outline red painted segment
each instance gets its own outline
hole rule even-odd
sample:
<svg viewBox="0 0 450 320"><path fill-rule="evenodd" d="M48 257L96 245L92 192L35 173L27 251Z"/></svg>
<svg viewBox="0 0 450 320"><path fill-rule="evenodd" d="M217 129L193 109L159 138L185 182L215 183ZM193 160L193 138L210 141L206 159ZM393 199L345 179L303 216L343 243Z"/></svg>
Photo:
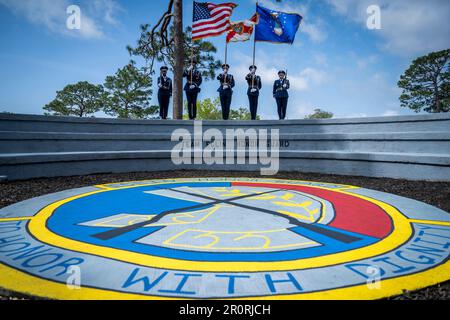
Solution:
<svg viewBox="0 0 450 320"><path fill-rule="evenodd" d="M328 224L329 226L377 238L385 238L392 230L392 223L388 214L375 204L357 197L314 187L289 185L280 184L264 183L238 182L232 182L232 186L263 187L281 189L286 189L298 191L313 195L326 200L333 204L335 212L335 216L332 222Z"/></svg>

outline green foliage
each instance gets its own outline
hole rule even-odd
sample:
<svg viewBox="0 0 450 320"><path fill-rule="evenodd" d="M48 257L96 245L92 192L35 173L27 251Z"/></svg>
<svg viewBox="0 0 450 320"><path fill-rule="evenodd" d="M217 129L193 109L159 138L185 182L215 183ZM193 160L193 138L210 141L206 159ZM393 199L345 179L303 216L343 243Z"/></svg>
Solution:
<svg viewBox="0 0 450 320"><path fill-rule="evenodd" d="M146 110L146 115L145 119L159 119L159 105L150 105Z"/></svg>
<svg viewBox="0 0 450 320"><path fill-rule="evenodd" d="M94 85L84 81L68 85L62 90L57 92L56 98L48 104L44 106L44 110L48 111L45 115L72 116L82 117L94 114L96 112L100 111L106 102L107 98L102 85Z"/></svg>
<svg viewBox="0 0 450 320"><path fill-rule="evenodd" d="M433 52L425 56L420 57L414 60L410 66L400 78L398 85L403 91L400 97L401 106L409 108L417 112L423 111L432 113L443 112L448 112L450 104L450 78L449 63L450 49L437 52Z"/></svg>
<svg viewBox="0 0 450 320"><path fill-rule="evenodd" d="M333 117L334 115L333 113L322 110L320 108L316 108L318 109L315 109L313 114L305 116L305 119L328 119Z"/></svg>
<svg viewBox="0 0 450 320"><path fill-rule="evenodd" d="M230 110L230 119L235 120L251 120L251 114L249 110L243 107L241 107L237 110ZM257 120L260 120L260 116L258 115L256 116Z"/></svg>
<svg viewBox="0 0 450 320"><path fill-rule="evenodd" d="M217 97L213 100L207 98L201 101L197 101L197 120L218 120L222 119L222 115L220 107L220 101L218 97ZM185 103L185 111L183 117L183 119L188 119L188 116L187 103Z"/></svg>
<svg viewBox="0 0 450 320"><path fill-rule="evenodd" d="M174 53L174 43L171 41L169 46L164 45L162 38L157 33L152 37L149 24L141 25L141 34L136 47L126 46L131 56L139 56L145 59L149 64L149 72L154 73L153 66L155 61L174 67L175 54ZM216 70L220 69L222 64L221 60L215 60L214 55L218 50L211 42L200 40L195 42L194 47L192 44L192 28L188 26L183 34L184 46L184 66L189 65L193 56L196 61L198 69L206 80L215 78L216 74ZM170 26L170 38L173 38L174 28Z"/></svg>
<svg viewBox="0 0 450 320"><path fill-rule="evenodd" d="M119 117L120 118L131 118L140 119L147 118L155 114L155 107L149 107L152 91L152 80L149 75L135 67L135 64L132 60L128 65L118 70L114 76L109 76L106 78L104 86L108 93L108 103L104 110L107 114Z"/></svg>
<svg viewBox="0 0 450 320"><path fill-rule="evenodd" d="M222 120L222 114L219 97L216 97L213 101L209 98L197 102L197 120ZM251 116L250 111L242 107L237 110L230 110L230 120L250 120ZM183 119L188 119L187 103L185 103L185 110L184 114ZM257 116L257 119L260 120L260 116Z"/></svg>

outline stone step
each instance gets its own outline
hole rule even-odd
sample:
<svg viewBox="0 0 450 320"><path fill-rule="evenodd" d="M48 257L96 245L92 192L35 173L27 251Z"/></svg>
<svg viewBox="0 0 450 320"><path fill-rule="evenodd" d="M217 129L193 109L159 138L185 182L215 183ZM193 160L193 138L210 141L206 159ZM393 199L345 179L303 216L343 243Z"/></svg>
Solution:
<svg viewBox="0 0 450 320"><path fill-rule="evenodd" d="M235 170L258 171L265 166L258 164L205 164L184 164L177 167L171 160L171 150L178 142L170 141L171 134L178 129L190 133L201 133L214 128L224 134L228 130L269 130L278 129L280 134L279 170L398 178L420 180L450 181L450 114L442 114L344 119L268 121L202 121L200 129L194 121L132 120L39 116L29 115L0 114L0 175L12 180L43 177L65 176L112 172L155 171L180 169L195 170Z"/></svg>
<svg viewBox="0 0 450 320"><path fill-rule="evenodd" d="M305 150L301 151L279 151L280 158L324 159L350 160L361 161L397 162L408 163L426 164L444 166L450 166L450 155L435 154L427 153L402 153L380 152L355 152L333 151L324 151ZM33 163L68 161L80 161L100 159L119 159L156 158L171 159L172 150L131 150L129 151L104 151L82 152L22 153L0 154L0 165L9 164ZM231 150L222 149L220 151L224 156Z"/></svg>
<svg viewBox="0 0 450 320"><path fill-rule="evenodd" d="M256 129L279 129L281 133L341 133L374 132L441 131L450 131L450 114L429 114L425 115L378 117L308 120L287 120L283 121L273 120L249 121L202 121L203 129L216 128L220 130L252 127ZM106 133L171 133L174 129L183 128L192 131L194 122L185 120L132 120L100 118L55 117L51 116L6 114L2 113L0 117L0 131L51 132L83 132Z"/></svg>
<svg viewBox="0 0 450 320"><path fill-rule="evenodd" d="M0 154L0 175L12 180L45 177L80 175L96 173L145 171L162 171L178 169L197 170L216 170L257 171L269 165L253 164L248 164L248 158L245 164L229 164L199 165L189 164L175 165L171 160L171 150L137 150L133 151L89 152L35 153ZM377 153L337 152L331 151L280 151L279 165L282 171L298 171L382 177L405 178L416 180L450 181L450 156L437 154L397 153L381 152Z"/></svg>
<svg viewBox="0 0 450 320"><path fill-rule="evenodd" d="M12 132L5 131L0 133L0 153L64 152L77 151L117 151L170 149L179 142L171 140L171 134L147 133L68 133L46 132ZM390 133L332 133L300 134L283 134L279 135L280 145L280 150L304 150L382 152L429 153L450 154L450 132L394 132ZM205 147L206 142L202 142Z"/></svg>

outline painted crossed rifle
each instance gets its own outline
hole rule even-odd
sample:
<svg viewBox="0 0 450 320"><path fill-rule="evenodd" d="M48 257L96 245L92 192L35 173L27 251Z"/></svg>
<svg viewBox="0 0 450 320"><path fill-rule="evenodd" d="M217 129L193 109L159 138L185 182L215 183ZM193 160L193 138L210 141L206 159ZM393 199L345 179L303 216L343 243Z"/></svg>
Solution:
<svg viewBox="0 0 450 320"><path fill-rule="evenodd" d="M317 224L310 224L299 221L282 213L268 209L255 207L235 202L237 200L259 196L276 192L290 190L288 189L278 189L265 192L240 196L228 199L216 199L211 197L169 188L168 190L212 201L213 202L198 204L182 208L169 210L162 212L149 220L118 228L99 233L93 235L93 237L103 240L108 240L157 222L167 215L190 210L195 210L207 206L223 203L230 204L242 208L257 211L282 217L288 220L290 224L298 226L320 234L344 243L351 243L360 240L360 238L335 230L324 228Z"/></svg>

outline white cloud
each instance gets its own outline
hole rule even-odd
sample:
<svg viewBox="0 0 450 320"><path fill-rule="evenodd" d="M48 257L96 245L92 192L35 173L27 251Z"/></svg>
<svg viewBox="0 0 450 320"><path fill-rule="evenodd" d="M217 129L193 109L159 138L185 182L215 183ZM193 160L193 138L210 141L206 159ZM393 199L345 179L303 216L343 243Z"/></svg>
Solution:
<svg viewBox="0 0 450 320"><path fill-rule="evenodd" d="M348 67L337 72L336 77L341 80L333 84L339 94L339 98L334 102L328 106L337 118L348 117L385 116L390 116L400 114L405 110L401 110L398 99L400 93L398 88L392 85L390 74L386 71L364 72Z"/></svg>
<svg viewBox="0 0 450 320"><path fill-rule="evenodd" d="M100 12L98 13L103 13L103 18L105 22L109 24L114 26L119 25L119 21L118 21L116 16L118 12L123 12L124 10L118 3L113 0L90 0L90 4L92 7L93 11Z"/></svg>
<svg viewBox="0 0 450 320"><path fill-rule="evenodd" d="M262 6L267 7L274 10L286 12L295 12L301 14L302 16L306 15L309 11L309 8L307 4L303 2L297 1L287 1L277 2L273 0L258 0L258 3ZM253 0L252 0L252 2L257 2Z"/></svg>
<svg viewBox="0 0 450 320"><path fill-rule="evenodd" d="M301 102L294 105L293 103L292 108L289 109L289 118L292 119L302 119L306 116L314 113L314 111L316 108L312 103L308 102Z"/></svg>
<svg viewBox="0 0 450 320"><path fill-rule="evenodd" d="M300 26L300 31L302 31L306 33L310 38L313 42L315 42L319 43L324 41L327 37L327 35L323 27L322 28L322 23L312 24L305 20L301 27Z"/></svg>
<svg viewBox="0 0 450 320"><path fill-rule="evenodd" d="M353 113L345 115L338 117L339 118L363 118L368 117L368 114L364 113Z"/></svg>
<svg viewBox="0 0 450 320"><path fill-rule="evenodd" d="M404 56L410 56L448 48L450 45L450 25L448 18L450 10L450 1L446 0L434 0L430 1L416 0L401 1L381 0L327 0L339 15L343 15L351 21L359 23L361 27L366 28L366 21L368 17L366 10L369 5L379 5L381 9L381 30L376 30L370 31L378 34L383 40L382 48L396 54Z"/></svg>
<svg viewBox="0 0 450 320"><path fill-rule="evenodd" d="M387 110L381 115L384 116L394 116L399 115L399 112L394 110Z"/></svg>
<svg viewBox="0 0 450 320"><path fill-rule="evenodd" d="M377 62L378 61L378 57L375 55L371 55L367 57L363 57L356 60L356 64L358 69L364 69L368 67L368 66Z"/></svg>
<svg viewBox="0 0 450 320"><path fill-rule="evenodd" d="M326 72L313 68L308 67L301 71L299 75L303 78L307 79L310 82L317 85L320 85L326 82L328 78Z"/></svg>
<svg viewBox="0 0 450 320"><path fill-rule="evenodd" d="M328 78L326 71L310 67L306 67L300 71L293 72L288 70L288 79L290 80L292 92L299 91L306 91L310 89L314 86L318 86L326 82ZM257 65L258 67L257 73L261 78L264 83L272 83L278 77L277 74L279 70L274 66L273 59L262 51L257 51L258 61ZM234 60L241 62L235 66L235 74L248 74L248 67L252 62L252 57L241 52L234 52ZM287 65L286 61L279 57L278 64L281 65ZM245 83L245 79L241 78L236 79L238 82Z"/></svg>
<svg viewBox="0 0 450 320"><path fill-rule="evenodd" d="M82 13L81 24L81 28L79 31L81 37L86 38L92 39L103 38L104 34L100 27L97 25L95 21L86 15ZM77 30L68 30L66 31L72 34L76 33Z"/></svg>
<svg viewBox="0 0 450 320"><path fill-rule="evenodd" d="M68 15L66 12L67 7L72 4L67 0L0 0L0 4L6 7L19 16L23 17L29 22L37 26L43 27L51 32L68 36L72 36L89 39L98 39L104 37L103 24L110 24L115 25L117 22L114 17L116 12L121 9L114 0L104 0L86 1L79 5L81 10L81 30L69 30L66 26L66 22Z"/></svg>
<svg viewBox="0 0 450 320"><path fill-rule="evenodd" d="M42 25L54 32L60 32L65 28L66 6L62 1L42 0L38 1L28 0L19 1L11 0L0 0L0 4L8 8L17 15L23 16L30 22L37 25Z"/></svg>
<svg viewBox="0 0 450 320"><path fill-rule="evenodd" d="M322 66L327 66L328 64L328 59L326 55L322 53L318 53L314 55L314 60L317 65Z"/></svg>

